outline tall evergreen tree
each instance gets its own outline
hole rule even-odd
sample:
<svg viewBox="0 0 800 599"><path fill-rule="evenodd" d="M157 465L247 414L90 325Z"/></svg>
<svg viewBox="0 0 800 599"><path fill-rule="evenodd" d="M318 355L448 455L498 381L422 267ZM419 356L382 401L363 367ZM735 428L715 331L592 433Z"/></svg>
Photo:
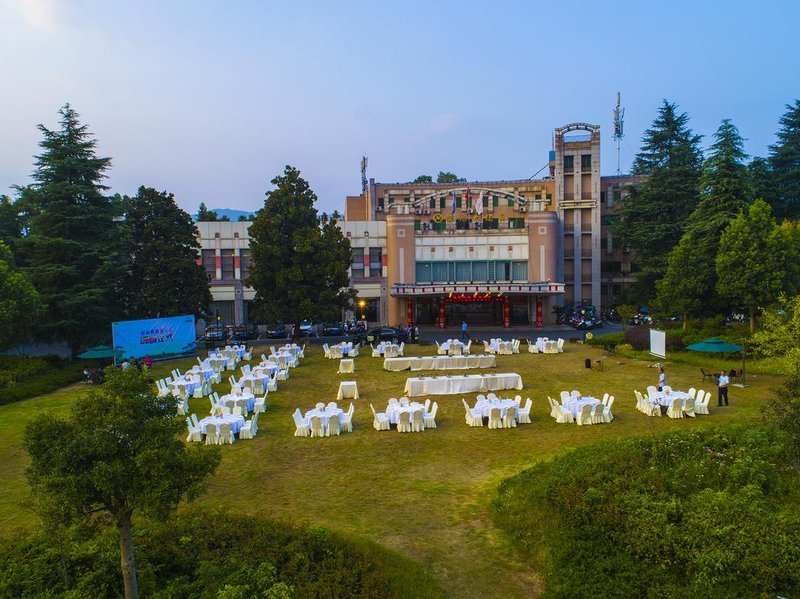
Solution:
<svg viewBox="0 0 800 599"><path fill-rule="evenodd" d="M256 290L256 312L266 320L299 323L302 319L323 320L338 318L342 309L348 306L355 294L349 288L348 270L351 259L350 244L336 224L335 218L321 224L315 206L316 196L297 169L287 165L283 174L271 180L276 188L268 193L263 207L257 213L249 230L251 255L250 277L246 283Z"/></svg>
<svg viewBox="0 0 800 599"><path fill-rule="evenodd" d="M79 123L77 113L67 104L60 111L60 130L51 130L40 124L42 154L37 157L32 186L20 189L20 201L28 234L20 243L22 258L30 278L47 307L35 332L43 340L67 342L75 353L81 346L105 339L110 335L110 323L117 314L120 273L120 237L115 229L114 203L102 194L106 188L101 184L111 159L95 155L96 142L86 126Z"/></svg>
<svg viewBox="0 0 800 599"><path fill-rule="evenodd" d="M198 208L197 219L195 219L199 222L215 222L219 220L219 217L216 211L208 210L205 204L201 202Z"/></svg>
<svg viewBox="0 0 800 599"><path fill-rule="evenodd" d="M128 316L135 319L159 316L175 316L185 314L204 315L211 302L208 278L202 266L197 263L200 248L197 229L189 214L176 205L173 195L142 186L134 197L127 200L126 207L129 250L129 268L126 280L124 297Z"/></svg>
<svg viewBox="0 0 800 599"><path fill-rule="evenodd" d="M795 100L793 104L786 105L787 112L780 119L781 127L777 134L778 142L770 147L769 161L777 190L778 200L776 204L777 210L776 217L796 219L800 216L800 100Z"/></svg>
<svg viewBox="0 0 800 599"><path fill-rule="evenodd" d="M10 247L13 252L21 236L21 222L18 208L14 202L13 204L8 196L2 195L0 198L0 240Z"/></svg>
<svg viewBox="0 0 800 599"><path fill-rule="evenodd" d="M689 116L685 113L677 114L677 105L664 100L657 117L643 137L641 150L634 161L633 174L646 175L647 179L640 185L634 187L619 208L620 220L615 229L620 238L635 251L640 270L636 287L641 302L652 295L655 283L666 271L668 254L681 238L688 217L697 206L702 154L699 145L701 138L688 128Z"/></svg>
<svg viewBox="0 0 800 599"><path fill-rule="evenodd" d="M729 119L724 119L714 136L715 141L704 164L700 182L700 200L696 208L688 218L685 232L680 242L670 253L665 276L658 282L659 302L663 307L672 306L681 310L684 315L684 327L689 314L705 311L713 311L720 308L716 301L716 267L715 260L722 232L751 200L750 177L744 162L747 157L743 150L743 141L737 129Z"/></svg>
<svg viewBox="0 0 800 599"><path fill-rule="evenodd" d="M756 312L776 300L787 278L785 237L772 219L770 206L762 200L756 200L747 211L743 211L722 234L716 259L717 277L717 292L732 304L747 307L750 315L750 331L754 330Z"/></svg>
<svg viewBox="0 0 800 599"><path fill-rule="evenodd" d="M30 336L30 328L36 321L41 311L42 307L39 295L25 275L14 266L12 254L8 246L0 240L0 349L6 349L27 341Z"/></svg>

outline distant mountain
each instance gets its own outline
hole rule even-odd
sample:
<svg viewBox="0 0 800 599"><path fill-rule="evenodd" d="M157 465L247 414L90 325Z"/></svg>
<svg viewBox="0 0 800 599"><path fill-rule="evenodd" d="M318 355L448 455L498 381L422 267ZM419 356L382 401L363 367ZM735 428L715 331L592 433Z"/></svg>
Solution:
<svg viewBox="0 0 800 599"><path fill-rule="evenodd" d="M227 216L231 221L238 221L240 216L244 216L248 218L248 219L253 217L255 213L248 211L234 209L220 208L212 208L208 210L216 212L219 217ZM197 216L196 214L192 216L196 220Z"/></svg>

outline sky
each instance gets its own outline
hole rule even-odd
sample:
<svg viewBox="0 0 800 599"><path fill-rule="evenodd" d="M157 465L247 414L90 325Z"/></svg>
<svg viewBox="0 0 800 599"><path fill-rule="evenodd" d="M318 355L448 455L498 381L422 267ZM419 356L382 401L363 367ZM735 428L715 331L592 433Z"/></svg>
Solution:
<svg viewBox="0 0 800 599"><path fill-rule="evenodd" d="M450 171L471 181L530 178L546 164L554 128L574 121L601 125L603 175L617 173L611 114L618 90L626 110L621 169L626 172L663 98L677 103L707 147L722 118L730 118L739 128L749 155L766 156L787 104L800 97L800 1L573 1L559 3L528 1L280 2L241 0L222 2L178 0L0 0L0 194L14 195L13 185L28 185L41 135L36 124L58 128L58 109L68 101L98 141L98 154L113 158L107 182L113 192L132 194L142 185L174 193L178 205L193 213L202 201L210 208L259 209L274 177L288 164L298 167L316 193L320 211L342 210L345 196L360 193L360 158L369 157L368 176L379 182L407 182L419 175Z"/></svg>

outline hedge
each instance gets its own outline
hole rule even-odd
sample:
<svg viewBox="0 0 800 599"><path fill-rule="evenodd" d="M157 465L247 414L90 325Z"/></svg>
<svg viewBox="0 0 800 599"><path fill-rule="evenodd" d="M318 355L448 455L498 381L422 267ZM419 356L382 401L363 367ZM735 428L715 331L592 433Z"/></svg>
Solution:
<svg viewBox="0 0 800 599"><path fill-rule="evenodd" d="M0 405L7 404L48 393L64 387L83 379L84 364L70 363L56 356L48 356L35 358L15 356L0 356Z"/></svg>

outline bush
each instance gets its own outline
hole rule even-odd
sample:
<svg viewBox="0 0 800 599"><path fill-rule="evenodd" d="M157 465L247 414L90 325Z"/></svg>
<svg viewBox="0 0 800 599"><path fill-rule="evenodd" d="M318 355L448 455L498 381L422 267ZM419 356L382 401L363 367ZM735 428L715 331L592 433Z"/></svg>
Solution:
<svg viewBox="0 0 800 599"><path fill-rule="evenodd" d="M612 333L601 335L596 335L591 339L587 339L586 342L589 345L599 347L607 347L605 346L615 347L620 344L624 343L624 335L623 331L618 333Z"/></svg>
<svg viewBox="0 0 800 599"><path fill-rule="evenodd" d="M57 356L48 356L35 358L16 356L0 356L0 401L0 405L6 404L48 393L83 379L83 365L63 360Z"/></svg>
<svg viewBox="0 0 800 599"><path fill-rule="evenodd" d="M796 475L787 468L781 443L767 431L742 427L728 427L710 430L679 431L654 438L630 438L611 441L576 450L503 481L493 504L494 521L511 536L513 543L546 575L545 597L607 596L636 597L669 597L794 596L800 592L800 520Z"/></svg>
<svg viewBox="0 0 800 599"><path fill-rule="evenodd" d="M136 557L141 595L155 598L188 598L311 597L443 597L443 592L421 566L373 543L356 540L318 528L307 529L284 522L198 510L185 512L167 523L139 521L135 530ZM119 571L118 534L109 527L84 527L71 528L59 537L44 531L15 539L0 548L0 597L24 597L28 596L71 597L122 596L122 583Z"/></svg>

